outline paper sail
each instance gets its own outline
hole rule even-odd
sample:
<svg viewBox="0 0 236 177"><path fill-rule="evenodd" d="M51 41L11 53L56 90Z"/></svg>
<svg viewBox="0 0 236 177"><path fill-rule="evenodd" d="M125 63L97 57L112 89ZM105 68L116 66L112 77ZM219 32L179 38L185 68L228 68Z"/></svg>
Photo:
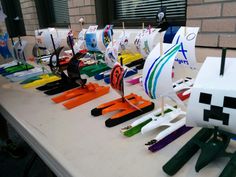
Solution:
<svg viewBox="0 0 236 177"><path fill-rule="evenodd" d="M123 50L124 51L128 50L129 46L129 41L130 33L126 32L124 29L123 31L119 37L119 39L118 39L120 44L119 45L119 49L121 52L121 54Z"/></svg>
<svg viewBox="0 0 236 177"><path fill-rule="evenodd" d="M69 31L67 35L67 44L70 49L73 49L71 47L74 47L75 43L73 32L74 31L70 30ZM73 46L71 46L71 45L72 45Z"/></svg>
<svg viewBox="0 0 236 177"><path fill-rule="evenodd" d="M180 44L180 49L175 59L175 62L180 65L182 65L188 67L192 69L196 69L196 62L195 49L195 45L198 32L199 28L197 27L181 27L177 32L173 40L172 39L172 44Z"/></svg>
<svg viewBox="0 0 236 177"><path fill-rule="evenodd" d="M102 42L105 47L108 47L109 44L112 40L113 32L113 28L112 30L113 26L114 25L106 25L103 31L102 32Z"/></svg>
<svg viewBox="0 0 236 177"><path fill-rule="evenodd" d="M123 97L124 95L123 79L126 72L126 70L119 64L121 63L116 62L116 63L113 68L110 75L110 83L111 87L115 90Z"/></svg>
<svg viewBox="0 0 236 177"><path fill-rule="evenodd" d="M8 41L9 37L7 33L4 33L4 35L0 35L0 53L4 59L11 58L12 56L9 50L8 45Z"/></svg>
<svg viewBox="0 0 236 177"><path fill-rule="evenodd" d="M143 56L144 57L146 58L154 47L155 47L158 42L160 42L159 36L158 34L158 30L154 28L148 28L146 29L145 29L143 33L141 38L140 39L140 52Z"/></svg>
<svg viewBox="0 0 236 177"><path fill-rule="evenodd" d="M17 51L16 49L18 57L18 61L22 62L20 63L25 63L26 65L26 60L25 53L24 52L26 47L28 43L27 41L23 40L21 40L17 46Z"/></svg>
<svg viewBox="0 0 236 177"><path fill-rule="evenodd" d="M73 47L75 52L76 53L77 53L81 50L85 49L86 48L85 43L85 36L87 29L82 29L78 35L78 41L76 42L75 43Z"/></svg>
<svg viewBox="0 0 236 177"><path fill-rule="evenodd" d="M35 35L36 43L40 48L46 48L43 36L42 33L43 35L43 31L35 31Z"/></svg>
<svg viewBox="0 0 236 177"><path fill-rule="evenodd" d="M105 63L111 68L113 68L114 64L118 61L118 52L120 44L120 41L118 40L114 40L116 41L110 42L110 43L106 49L105 54Z"/></svg>
<svg viewBox="0 0 236 177"><path fill-rule="evenodd" d="M141 52L141 48L140 50L141 46L141 39L144 35L144 33L145 29L143 29L138 33L137 34L135 38L134 43L134 44L136 48L136 49L140 54Z"/></svg>
<svg viewBox="0 0 236 177"><path fill-rule="evenodd" d="M205 127L210 128L217 127L222 130L235 134L236 130L235 126L236 124L236 89L235 85L236 65L236 58L226 58L225 63L225 68L223 76L220 76L220 72L221 58L213 57L207 57L200 70L198 74L194 85L191 91L190 100L189 98L187 113L187 125L197 127Z"/></svg>
<svg viewBox="0 0 236 177"><path fill-rule="evenodd" d="M89 26L89 27L86 33L85 38L86 46L89 51L99 51L97 36L97 27L99 26L95 25L93 26Z"/></svg>
<svg viewBox="0 0 236 177"><path fill-rule="evenodd" d="M54 28L49 28L44 31L42 31L42 42L48 50L52 52L54 49L53 44L51 38L51 34L52 34L55 46L55 48L58 48L60 46L61 40L58 35L57 30Z"/></svg>
<svg viewBox="0 0 236 177"><path fill-rule="evenodd" d="M19 40L15 42L14 43L12 47L12 51L14 59L18 62L19 62L18 49L18 48L20 44Z"/></svg>
<svg viewBox="0 0 236 177"><path fill-rule="evenodd" d="M172 76L171 78L172 69L174 62L174 60L180 48L180 44L177 44L173 46L171 44L167 44L163 43L163 48L164 54L160 56L160 42L151 52L147 58L143 69L143 79L142 77L143 84L143 88L144 88L146 93L150 98L155 99L159 98L161 96L165 96L170 97L176 101L178 102L180 101L175 93L174 88L173 90Z"/></svg>
<svg viewBox="0 0 236 177"><path fill-rule="evenodd" d="M6 15L3 11L2 5L0 1L0 22L4 22L4 21L7 16Z"/></svg>

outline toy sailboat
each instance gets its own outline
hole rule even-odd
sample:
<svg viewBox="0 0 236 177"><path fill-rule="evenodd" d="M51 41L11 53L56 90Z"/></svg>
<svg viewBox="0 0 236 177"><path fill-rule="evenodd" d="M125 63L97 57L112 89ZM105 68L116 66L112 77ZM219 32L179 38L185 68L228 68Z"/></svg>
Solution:
<svg viewBox="0 0 236 177"><path fill-rule="evenodd" d="M37 62L38 66L35 66L35 68L28 70L22 71L6 76L7 78L14 82L20 81L28 79L35 78L38 76L40 76L44 74L47 74L48 72L46 68L44 66L40 59L38 59ZM16 51L13 47L14 56L18 56L19 57L17 58L24 57L24 54L19 55L19 52L16 52ZM35 61L34 58L35 57L31 58L34 62ZM38 52L40 55L40 51L38 48ZM25 43L23 42L22 42L23 44ZM18 53L18 55L16 54ZM41 58L40 56L39 58Z"/></svg>
<svg viewBox="0 0 236 177"><path fill-rule="evenodd" d="M73 89L69 90L65 92L60 95L53 98L51 99L56 103L58 103L66 101L66 102L62 104L68 109L70 109L85 103L108 93L109 91L109 87L101 86L95 83L89 83L85 85L86 81L86 79L81 79L80 73L79 70L79 63L80 61L76 58L76 54L74 57L72 57L67 69L69 77L73 80L73 82L77 84L77 87Z"/></svg>
<svg viewBox="0 0 236 177"><path fill-rule="evenodd" d="M54 75L45 73L44 74L38 77L37 76L37 80L33 80L32 82L27 83L23 85L23 88L28 88L40 86L36 89L44 87L45 85L53 83L58 82L59 79L60 81L60 76L58 74L59 70L58 72L53 72L57 70L53 68L58 66L54 63L56 62L55 60L53 64L53 62L51 62L50 67L53 74ZM61 51L64 48L62 47L59 48L52 53L51 58L58 58L59 61L59 55ZM52 66L55 65L57 66ZM42 85L44 86L41 86Z"/></svg>
<svg viewBox="0 0 236 177"><path fill-rule="evenodd" d="M70 37L71 36L68 36L71 43L73 54L74 55L68 65L67 68L68 75L65 74L62 67L61 68L59 56L61 52L63 49L63 47L61 47L57 48L51 56L49 65L52 72L53 73L57 76L61 78L61 79L44 85L37 88L39 90L44 91L44 93L48 95L52 95L60 93L71 89L80 86L81 83L77 83L76 80L79 80L83 82L84 83L87 81L80 78L80 73L77 74L79 75L71 74L70 70L68 70L70 67L71 64L72 66L77 59L78 61L78 57L85 55L80 53L75 54L73 49L72 40ZM75 67L79 67L79 64L78 66L76 65Z"/></svg>
<svg viewBox="0 0 236 177"><path fill-rule="evenodd" d="M160 98L160 96L167 96L179 101L174 91L172 84L172 79L171 75L173 63L176 56L181 45L177 44L170 48L165 54L161 56L156 59L155 55L156 51L160 51L160 42L149 55L144 66L143 75L143 86L147 94L153 99ZM163 108L156 111L135 121L131 127L135 126L145 121L150 120L146 125L141 128L141 132L144 133L158 127L163 126L169 125L169 128L160 133L156 139L157 141L169 134L169 130L175 130L179 128L185 124L185 120L181 119L177 121L171 125L171 121L179 116L183 116L186 114L179 109L172 107L168 105L163 106ZM166 111L171 110L164 114L165 115L160 115L162 111ZM163 46L168 45L167 43Z"/></svg>
<svg viewBox="0 0 236 177"><path fill-rule="evenodd" d="M111 40L111 36L113 35L112 25L107 25L102 32L97 30L97 25L94 26L90 26L86 32L85 37L85 43L88 50L89 51L88 56L87 58L92 59L94 63L88 66L82 67L80 71L82 75L83 74L87 75L88 77L95 76L100 73L106 71L110 69L104 62L104 56L103 52L106 48L108 44Z"/></svg>
<svg viewBox="0 0 236 177"><path fill-rule="evenodd" d="M95 83L90 83L86 84L87 79L82 79L80 73L80 63L81 61L79 59L81 54L79 53L75 54L73 50L72 41L69 37L69 41L72 47L73 55L74 55L71 59L68 65L67 70L68 76L63 72L60 74L65 77L66 77L67 81L66 85L62 84L57 88L46 92L44 93L48 94L53 92L53 93L57 92L58 93L62 91L66 91L60 95L53 98L51 99L56 103L58 103L66 101L63 105L68 109L70 109L85 103L108 93L110 88L109 87L101 86ZM69 87L72 86L71 90L67 87Z"/></svg>
<svg viewBox="0 0 236 177"><path fill-rule="evenodd" d="M171 44L166 44L164 43L163 47L164 51L164 55L160 56L155 56L161 49L161 45L159 44L155 47L148 57L144 66L143 79L143 86L147 94L153 99L162 97L167 96L174 100L179 104L183 100L190 96L190 88L193 84L193 79L188 77L184 79L176 81L173 85L171 75L174 62L178 58L184 58L178 54L180 53L182 55L181 49L182 45L186 44L182 39L182 42L174 42L175 45ZM155 138L147 143L148 149L153 152L159 150L184 133L191 129L185 126L185 113L180 108L176 108L169 105L162 104L162 109L158 109L158 110L137 120L130 125L125 127L121 130L125 136L131 137L135 134L140 132L145 133L157 128L162 127L169 127L159 133ZM174 38L181 38L180 35ZM180 96L180 98L176 96Z"/></svg>
<svg viewBox="0 0 236 177"><path fill-rule="evenodd" d="M63 47L58 47L51 56L50 59L49 65L53 73L62 79L51 82L37 88L38 90L45 91L45 94L50 95L51 95L57 94L77 87L81 84L76 83L74 79L69 76L69 72L70 72L67 68L68 76L64 73L64 69L60 61L60 54L62 51ZM70 43L72 51L73 56L73 60L77 60L81 59L87 55L89 55L84 52L82 54L81 52L77 53L75 53L74 42L73 37L68 32L68 40ZM84 74L96 72L94 70L94 68L90 68L90 66L86 66L82 69L80 69L80 74ZM68 66L71 65L72 65L76 62L72 61L71 64L69 61ZM53 44L53 37L51 37ZM79 62L79 64L80 66L82 62Z"/></svg>
<svg viewBox="0 0 236 177"><path fill-rule="evenodd" d="M123 30L118 39L114 40L111 41L107 47L105 53L105 61L107 65L111 68L113 67L115 62L120 62L120 61L122 57L122 60L123 64L130 68L130 69L126 71L125 78L135 74L137 74L138 70L133 66L143 63L143 60L141 54L135 53L130 53L129 49L129 39L128 39L130 35L129 33L125 31L124 27L124 23L122 23L123 25ZM108 72L100 73L101 74L95 76L95 79L99 80L104 79L104 82L108 84L110 84L110 72L112 71L106 71Z"/></svg>
<svg viewBox="0 0 236 177"><path fill-rule="evenodd" d="M87 48L89 52L93 54L92 58L94 58L95 64L85 67L81 69L81 74L85 74L90 77L93 76L94 76L102 72L106 71L110 69L104 62L104 56L103 52L106 48L106 47L111 40L111 36L113 35L112 25L107 25L104 29L103 31L98 31L97 28L99 26L95 25L93 26L89 26L89 27L85 35L85 43Z"/></svg>
<svg viewBox="0 0 236 177"><path fill-rule="evenodd" d="M135 46L137 51L142 55L145 60L149 54L155 46L160 40L160 38L158 34L158 29L154 28L153 28L149 25L145 30L144 27L144 22L143 25L143 29L136 35L134 43ZM135 76L129 80L127 82L133 85L139 83L140 83L141 77L141 75L137 75ZM139 66L142 68L143 68L144 64L144 61L143 64Z"/></svg>
<svg viewBox="0 0 236 177"><path fill-rule="evenodd" d="M126 72L126 71L122 65L122 58L121 60L121 64L117 62L114 66L111 72L110 77L111 83L110 83L112 88L118 92L121 96L121 98L102 104L90 111L93 116L97 116L105 114L116 111L116 113L110 118L105 121L105 125L108 127L112 127L122 123L140 115L141 115L154 109L154 103L151 102L142 98L142 97L132 93L128 95L124 96L124 84L123 79Z"/></svg>
<svg viewBox="0 0 236 177"><path fill-rule="evenodd" d="M163 48L165 52L163 56L155 56L157 52L160 51L160 45L157 45L152 51L148 57L144 69L149 71L143 72L143 85L147 94L149 88L146 83L147 78L152 78L153 82L153 87L155 87L151 94L156 94L160 96L164 95L165 96L169 96L179 104L183 100L189 97L190 93L190 89L193 84L193 79L187 77L184 79L179 80L172 84L171 74L174 61L178 60L185 61L192 67L194 67L195 56L194 49L190 52L186 54L182 52L183 50L183 46L187 47L187 52L192 46L195 47L195 41L193 37L191 42L186 42L186 36L183 35L185 29L181 28L172 39L172 44L164 44ZM167 126L167 128L161 132L152 140L146 144L149 150L153 152L159 150L168 144L172 141L177 138L190 129L190 128L184 126L185 122L185 113L178 108L173 107L169 106L163 106L162 110L160 109L152 113L137 120L129 126L125 127L121 130L125 136L129 137L134 135L140 132L145 133L159 127ZM176 46L179 45L179 49L172 55L172 59L168 53L172 51L170 50L170 46ZM196 37L198 29L196 28L189 28L187 37L190 33ZM154 68L155 65L157 71L151 73L147 68ZM162 63L162 67L158 66L154 63L158 63ZM170 58L168 61L159 59L163 57L166 59ZM160 77L162 79L157 82L155 79ZM161 111L163 115L166 111L166 116L161 116ZM150 97L153 98L153 96L149 94ZM173 121L178 119L180 121ZM153 77L157 74L156 78Z"/></svg>
<svg viewBox="0 0 236 177"><path fill-rule="evenodd" d="M49 28L44 31L38 31L38 33L40 34L36 35L36 43L37 43L39 47L47 49L49 53L51 52L55 54L55 53L59 51L55 51L59 48L61 42L57 32L55 28ZM44 72L42 75L36 76L28 79L22 82L24 88L38 87L45 84L49 83L54 82L60 79L60 77L50 73ZM44 58L41 56L41 52L39 49L38 52L37 56L40 56L36 59L37 61L36 62L44 64L50 63L46 60L48 60L48 57Z"/></svg>
<svg viewBox="0 0 236 177"><path fill-rule="evenodd" d="M20 36L18 40L14 45L14 41L12 39L13 49L13 53L14 59L15 59L17 64L15 65L11 65L7 67L5 66L2 70L1 68L0 72L3 76L7 76L15 73L27 70L33 69L34 67L26 62L26 60L24 52L25 48L27 44L28 43L24 40L21 40ZM12 75L11 77L13 77Z"/></svg>
<svg viewBox="0 0 236 177"><path fill-rule="evenodd" d="M235 124L236 95L235 89L235 85L232 79L236 74L235 70L236 64L235 58L225 59L226 53L226 49L223 49L221 59L216 57L207 57L198 74L194 85L192 89L187 111L187 124L196 127L206 127L202 129L178 151L176 155L163 166L163 170L169 175L173 175L201 148L201 152L196 163L195 169L197 172L206 166L211 162L216 160L221 157L226 157L231 158L219 176L222 177L236 177L236 170L235 166L236 162L236 156L235 152L231 153L226 151L231 139L236 137Z"/></svg>

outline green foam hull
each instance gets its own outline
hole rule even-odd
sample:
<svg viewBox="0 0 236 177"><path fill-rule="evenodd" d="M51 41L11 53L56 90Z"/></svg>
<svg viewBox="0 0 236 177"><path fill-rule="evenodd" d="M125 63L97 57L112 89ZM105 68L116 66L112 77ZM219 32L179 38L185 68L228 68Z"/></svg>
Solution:
<svg viewBox="0 0 236 177"><path fill-rule="evenodd" d="M91 77L102 72L106 71L110 69L106 64L102 63L98 64L96 64L89 66L87 66L81 69L80 72L81 74L85 74L90 77Z"/></svg>
<svg viewBox="0 0 236 177"><path fill-rule="evenodd" d="M23 65L19 65L9 68L8 67L5 71L10 74L11 73L12 74L16 72L24 71L25 70L34 68L35 67L29 64L26 65L22 64Z"/></svg>

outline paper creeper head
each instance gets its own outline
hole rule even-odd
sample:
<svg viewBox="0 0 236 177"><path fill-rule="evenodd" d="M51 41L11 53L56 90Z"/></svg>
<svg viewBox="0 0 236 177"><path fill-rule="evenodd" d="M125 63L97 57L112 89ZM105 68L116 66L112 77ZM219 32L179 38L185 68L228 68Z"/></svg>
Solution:
<svg viewBox="0 0 236 177"><path fill-rule="evenodd" d="M187 119L187 125L191 126L206 127L210 128L217 127L222 130L227 131L231 133L236 133L236 97L235 76L236 72L234 68L236 67L236 58L232 59L226 59L224 76L220 76L220 63L221 59L214 57L208 57L205 61L202 67L199 72L194 85L191 90L191 94L190 99L188 104Z"/></svg>
<svg viewBox="0 0 236 177"><path fill-rule="evenodd" d="M205 93L201 92L200 95L199 99L199 103L207 104L210 105L210 110L204 109L203 118L203 120L209 122L209 119L213 119L221 121L223 125L228 125L229 123L229 115L228 113L224 113L223 110L224 107L234 109L236 109L236 98L225 96L224 97L223 106L219 106L211 105L211 102L212 94Z"/></svg>

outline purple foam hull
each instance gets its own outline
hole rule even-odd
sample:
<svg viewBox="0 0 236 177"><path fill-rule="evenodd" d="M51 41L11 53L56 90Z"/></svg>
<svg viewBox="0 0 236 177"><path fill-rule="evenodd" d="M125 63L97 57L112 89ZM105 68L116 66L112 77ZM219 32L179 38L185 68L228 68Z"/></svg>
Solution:
<svg viewBox="0 0 236 177"><path fill-rule="evenodd" d="M129 83L133 85L138 84L140 82L140 78L133 78L135 79L131 79L126 82Z"/></svg>
<svg viewBox="0 0 236 177"><path fill-rule="evenodd" d="M158 151L166 146L179 137L187 132L191 129L193 128L191 127L186 127L185 125L181 127L175 131L159 141L147 148L152 152L154 152Z"/></svg>

